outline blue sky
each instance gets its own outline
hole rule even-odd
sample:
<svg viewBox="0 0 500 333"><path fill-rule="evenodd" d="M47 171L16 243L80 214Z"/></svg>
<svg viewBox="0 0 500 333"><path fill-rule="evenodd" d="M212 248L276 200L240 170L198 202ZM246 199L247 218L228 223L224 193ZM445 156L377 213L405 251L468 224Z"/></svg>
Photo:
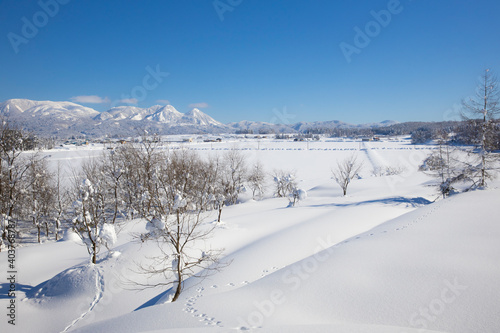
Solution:
<svg viewBox="0 0 500 333"><path fill-rule="evenodd" d="M175 0L152 1L105 0L5 0L0 3L0 102L12 98L25 98L37 100L74 101L101 111L125 102L141 107L169 103L183 113L196 106L221 122L248 120L275 122L338 120L353 123L377 122L388 119L400 121L437 121L455 119L461 99L473 94L477 79L487 67L500 74L500 1L374 0Z"/></svg>

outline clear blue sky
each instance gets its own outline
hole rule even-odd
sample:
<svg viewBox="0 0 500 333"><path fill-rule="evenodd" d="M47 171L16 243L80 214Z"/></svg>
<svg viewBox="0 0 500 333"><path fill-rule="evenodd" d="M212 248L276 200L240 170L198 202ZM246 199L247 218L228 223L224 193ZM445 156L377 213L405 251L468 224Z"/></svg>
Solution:
<svg viewBox="0 0 500 333"><path fill-rule="evenodd" d="M410 121L414 120L437 121L451 118L450 113L463 99L473 93L478 77L487 67L500 74L500 2L491 0L466 1L462 0L388 0L219 0L149 0L58 0L58 8L53 7L56 0L42 0L43 6L37 1L3 0L0 4L0 102L14 97L42 100L95 102L82 104L103 111L125 99L141 108L168 102L184 113L195 105L221 122L247 120L285 122L328 120L362 123L386 120ZM346 57L340 46L349 44L358 51ZM389 11L392 17L382 15L378 24L371 12ZM369 34L369 43L356 35L355 27ZM160 72L156 81L147 70ZM32 23L38 31L28 29Z"/></svg>

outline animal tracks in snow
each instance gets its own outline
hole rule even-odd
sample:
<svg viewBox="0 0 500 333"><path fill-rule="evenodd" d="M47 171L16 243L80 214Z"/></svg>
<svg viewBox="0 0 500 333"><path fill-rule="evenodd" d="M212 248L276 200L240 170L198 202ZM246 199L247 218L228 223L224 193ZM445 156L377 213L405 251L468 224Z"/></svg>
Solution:
<svg viewBox="0 0 500 333"><path fill-rule="evenodd" d="M207 326L220 327L224 327L223 322L215 317L211 317L209 314L205 313L199 309L196 305L198 300L202 297L204 297L204 293L207 292L208 294L212 293L216 290L222 292L250 284L250 280L245 280L239 283L231 282L220 284L212 284L207 287L198 287L196 290L196 294L186 299L182 311L190 315L195 319L203 324ZM266 276L280 269L276 266L272 266L271 268L261 270L262 277Z"/></svg>
<svg viewBox="0 0 500 333"><path fill-rule="evenodd" d="M96 293L88 309L77 318L62 331L62 332L66 332L72 328L81 320L91 313L95 307L99 302L102 299L104 291L104 277L103 275L97 266L95 266L96 274Z"/></svg>
<svg viewBox="0 0 500 333"><path fill-rule="evenodd" d="M196 303L199 298L204 296L202 293L206 290L202 287L196 288L197 295L191 297L187 299L183 311L189 314L194 318L208 326L214 326L223 327L222 322L217 320L215 317L211 317L205 313L201 313L196 307ZM212 285L211 288L218 288L218 285Z"/></svg>
<svg viewBox="0 0 500 333"><path fill-rule="evenodd" d="M423 214L415 218L409 222L404 225L397 227L392 230L383 230L377 233L384 234L388 233L392 231L402 231L409 228L411 226L422 222L426 220L439 209L446 201L434 204L434 206ZM368 234L361 234L342 241L335 245L335 248L351 242L367 237L373 237L376 233L371 232Z"/></svg>

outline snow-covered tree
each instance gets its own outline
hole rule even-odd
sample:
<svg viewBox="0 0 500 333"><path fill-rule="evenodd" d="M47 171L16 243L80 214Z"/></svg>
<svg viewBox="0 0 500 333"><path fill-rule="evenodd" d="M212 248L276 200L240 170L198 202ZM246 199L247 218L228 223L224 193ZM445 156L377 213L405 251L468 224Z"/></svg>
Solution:
<svg viewBox="0 0 500 333"><path fill-rule="evenodd" d="M298 183L294 172L283 170L274 170L273 175L273 179L275 187L274 194L278 197L287 197L289 201L288 207L292 207L296 205L299 201L306 199L307 195L306 191L298 187Z"/></svg>
<svg viewBox="0 0 500 333"><path fill-rule="evenodd" d="M171 152L165 157L154 177L154 187L149 191L151 206L146 216L148 232L140 235L141 241L156 240L162 254L154 258L150 265L140 264L140 271L148 275L160 275L166 278L166 281L152 284L144 283L138 284L143 287L172 286L173 292L171 302L176 301L182 292L184 280L188 277L197 276L201 272L206 272L212 264L218 261L220 251L216 250L200 248L196 249L214 230L215 226L204 225L202 215L211 200L210 183L206 181L213 175L208 163L200 159L198 155L191 151L185 150Z"/></svg>
<svg viewBox="0 0 500 333"><path fill-rule="evenodd" d="M352 180L356 177L360 177L358 175L362 168L362 163L358 161L356 155L353 154L347 158L342 161L338 161L336 168L332 168L331 170L333 178L341 188L344 196L347 195L347 189Z"/></svg>
<svg viewBox="0 0 500 333"><path fill-rule="evenodd" d="M480 123L479 149L477 155L479 160L478 167L480 171L478 185L482 187L486 185L486 179L491 177L490 173L492 162L495 158L490 153L492 145L491 140L497 136L495 131L498 114L500 114L500 91L498 85L498 81L488 68L483 75L476 91L475 95L467 100L463 101L463 118L469 121L476 121Z"/></svg>
<svg viewBox="0 0 500 333"><path fill-rule="evenodd" d="M100 251L102 245L107 247L110 245L109 240L114 238L109 236L110 230L114 231L114 227L111 223L110 206L107 200L107 194L106 183L103 176L98 161L91 160L83 166L83 174L79 176L75 179L76 184L73 195L73 229L86 246L91 258L92 263L96 264L97 255Z"/></svg>

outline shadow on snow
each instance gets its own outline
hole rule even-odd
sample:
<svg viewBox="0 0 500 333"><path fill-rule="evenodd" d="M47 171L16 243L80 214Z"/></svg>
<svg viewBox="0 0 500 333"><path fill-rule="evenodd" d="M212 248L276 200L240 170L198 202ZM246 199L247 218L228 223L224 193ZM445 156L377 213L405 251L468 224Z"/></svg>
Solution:
<svg viewBox="0 0 500 333"><path fill-rule="evenodd" d="M418 207L430 204L433 202L422 197L409 198L403 197L392 197L390 198L378 199L372 200L368 200L359 202L345 203L337 203L321 205L313 205L307 206L312 208L325 207L347 207L360 206L370 204L375 204L377 203L389 205L397 205L406 204L407 207L410 206L415 208Z"/></svg>

